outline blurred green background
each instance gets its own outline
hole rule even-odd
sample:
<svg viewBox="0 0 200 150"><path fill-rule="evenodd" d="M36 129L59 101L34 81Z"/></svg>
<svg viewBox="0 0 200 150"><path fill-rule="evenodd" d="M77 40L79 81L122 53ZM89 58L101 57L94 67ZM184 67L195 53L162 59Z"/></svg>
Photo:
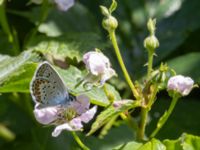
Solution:
<svg viewBox="0 0 200 150"><path fill-rule="evenodd" d="M33 116L33 104L28 89L29 83L35 68L31 68L27 71L16 72L14 79L7 71L7 66L12 67L19 62L24 59L37 61L41 59L40 53L38 56L18 55L25 50L36 50L42 53L48 59L52 57L59 60L64 60L68 63L81 68L82 66L81 59L84 52L92 50L96 47L102 49L105 54L110 58L113 66L119 75L119 79L114 79L109 82L119 91L122 98L132 98L127 86L125 83L107 34L101 25L102 16L98 5L104 5L108 6L112 1L104 0L84 0L76 1L76 5L66 12L62 12L53 7L49 8L47 17L42 11L40 5L30 4L25 0L11 0L6 3L6 14L11 31L16 39L12 42L10 42L3 26L0 27L0 94L0 134L0 149L4 150L26 150L45 149L52 150L56 149L63 150L74 150L79 149L69 132L64 132L57 138L51 137L52 127L44 127L36 122ZM154 66L158 67L161 62L167 62L170 67L177 71L177 74L181 74L192 77L196 83L200 83L200 0L118 0L118 7L116 11L113 15L118 19L119 25L116 33L124 60L133 80L141 80L145 74L146 68L144 65L147 60L147 54L143 46L143 40L148 34L146 27L146 23L149 17L157 18L157 28L156 35L160 42L160 47L156 50L156 54ZM180 100L173 114L170 118L157 137L160 139L176 139L184 132L200 136L200 98L199 88L195 88L190 95ZM122 125L114 127L105 138L100 140L96 136L86 137L80 133L80 135L86 145L92 149L99 150L105 150L133 139L132 131L122 123ZM156 103L149 117L149 123L147 127L147 134L150 134L156 125L157 118L168 108L170 102L166 92L160 92ZM0 8L1 26L3 15L2 8ZM26 76L19 81L17 76ZM24 69L29 67L27 63ZM89 126L85 128L88 132ZM13 88L14 83L17 87ZM11 66L8 64L12 62Z"/></svg>

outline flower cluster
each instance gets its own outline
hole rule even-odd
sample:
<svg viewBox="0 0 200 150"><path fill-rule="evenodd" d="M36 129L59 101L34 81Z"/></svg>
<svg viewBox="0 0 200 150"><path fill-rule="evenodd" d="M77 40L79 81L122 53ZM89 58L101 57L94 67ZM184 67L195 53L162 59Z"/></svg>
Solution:
<svg viewBox="0 0 200 150"><path fill-rule="evenodd" d="M84 64L85 62L86 67L92 76L92 77L89 78L94 80L92 81L99 82L100 82L100 85L102 85L109 79L113 76L117 74L115 72L111 67L111 65L109 60L103 53L94 51L92 51L85 54L84 53L83 60Z"/></svg>
<svg viewBox="0 0 200 150"><path fill-rule="evenodd" d="M88 97L84 95L79 95L81 96L77 96L75 101L72 101L64 105L44 106L42 104L38 103L37 102L35 106L34 113L35 117L38 122L45 125L56 125L56 127L53 132L52 135L52 136L56 137L63 131L61 130L75 131L82 130L83 126L82 122L84 123L88 123L94 116L97 110L97 107L95 106L89 110L90 104Z"/></svg>

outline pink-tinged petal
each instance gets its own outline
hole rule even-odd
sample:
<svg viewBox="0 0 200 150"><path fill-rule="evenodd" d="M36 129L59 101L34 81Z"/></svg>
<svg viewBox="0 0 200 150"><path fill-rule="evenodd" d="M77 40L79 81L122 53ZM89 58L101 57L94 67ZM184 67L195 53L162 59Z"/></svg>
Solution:
<svg viewBox="0 0 200 150"><path fill-rule="evenodd" d="M89 109L90 103L89 98L85 95L81 94L83 95L80 95L76 97L76 101L72 102L72 106L76 111L79 115L83 113Z"/></svg>
<svg viewBox="0 0 200 150"><path fill-rule="evenodd" d="M45 125L50 123L57 119L58 107L51 107L41 108L37 108L38 105L36 103L36 106L33 112L34 112L35 117L38 122L42 124L46 124Z"/></svg>
<svg viewBox="0 0 200 150"><path fill-rule="evenodd" d="M63 130L74 131L73 128L68 124L70 123L63 123L65 124L58 125L54 130L52 133L53 138L54 137L57 137Z"/></svg>
<svg viewBox="0 0 200 150"><path fill-rule="evenodd" d="M86 53L83 57L83 61L85 64L87 68L93 75L97 76L104 73L106 68L110 67L110 64L109 59L100 52L92 52L94 51Z"/></svg>
<svg viewBox="0 0 200 150"><path fill-rule="evenodd" d="M62 11L66 11L74 5L74 0L54 0L57 5L58 9Z"/></svg>
<svg viewBox="0 0 200 150"><path fill-rule="evenodd" d="M176 75L178 76L174 76L169 79L167 88L169 89L167 90L172 90L177 92L181 94L183 96L184 96L188 95L191 91L193 87L194 83L194 81L189 77L185 77L181 75Z"/></svg>
<svg viewBox="0 0 200 150"><path fill-rule="evenodd" d="M80 117L77 117L73 119L69 122L70 126L72 126L73 130L77 131L82 129L83 127Z"/></svg>
<svg viewBox="0 0 200 150"><path fill-rule="evenodd" d="M94 106L94 107L90 109L84 113L80 116L79 117L82 122L87 123L93 118L97 110L97 106Z"/></svg>
<svg viewBox="0 0 200 150"><path fill-rule="evenodd" d="M109 79L113 76L117 74L115 72L111 67L111 65L109 60L103 53L94 51L92 51L85 54L84 53L83 60L84 64L85 62L86 67L90 73L92 76L93 74L93 78L87 78L88 80L91 79L91 81L88 81L94 83L94 81L98 83L100 82L100 85L102 85Z"/></svg>

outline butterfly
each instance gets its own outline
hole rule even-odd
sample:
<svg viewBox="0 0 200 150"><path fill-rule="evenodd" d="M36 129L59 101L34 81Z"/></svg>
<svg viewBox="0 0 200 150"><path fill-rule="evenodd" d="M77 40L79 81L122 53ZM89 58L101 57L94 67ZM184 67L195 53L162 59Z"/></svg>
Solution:
<svg viewBox="0 0 200 150"><path fill-rule="evenodd" d="M60 76L54 68L46 61L42 63L41 63L36 70L31 82L30 85L31 96L32 96L34 102L42 104L43 106L47 106L62 105L66 104L69 102L73 101L75 98L75 97L68 93L68 90L64 83L64 82Z"/></svg>

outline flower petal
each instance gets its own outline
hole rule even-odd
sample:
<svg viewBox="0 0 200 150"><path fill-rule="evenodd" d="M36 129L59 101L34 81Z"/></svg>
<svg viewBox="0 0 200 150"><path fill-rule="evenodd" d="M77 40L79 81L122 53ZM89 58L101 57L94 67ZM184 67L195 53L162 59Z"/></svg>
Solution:
<svg viewBox="0 0 200 150"><path fill-rule="evenodd" d="M86 53L83 57L83 61L85 64L87 68L93 75L97 76L104 73L105 71L105 69L110 67L110 63L108 58L100 52L92 52L94 51Z"/></svg>
<svg viewBox="0 0 200 150"><path fill-rule="evenodd" d="M114 69L110 68L108 68L108 70L107 68L101 78L100 85L102 85L109 79L113 76L117 74L116 73Z"/></svg>
<svg viewBox="0 0 200 150"><path fill-rule="evenodd" d="M72 106L76 111L79 115L85 112L89 109L90 103L89 99L86 95L82 94L83 95L80 95L76 97L76 101L72 102Z"/></svg>
<svg viewBox="0 0 200 150"><path fill-rule="evenodd" d="M66 11L74 5L74 0L54 0L58 7L61 11Z"/></svg>
<svg viewBox="0 0 200 150"><path fill-rule="evenodd" d="M181 75L177 75L172 77L171 77L168 82L168 90L172 90L177 92L181 94L183 96L185 96L189 94L193 87L194 81L189 77L185 77Z"/></svg>
<svg viewBox="0 0 200 150"><path fill-rule="evenodd" d="M73 130L78 131L76 130L81 130L83 127L80 117L77 117L75 118L70 121L70 125L72 126Z"/></svg>
<svg viewBox="0 0 200 150"><path fill-rule="evenodd" d="M39 123L44 124L45 124L45 125L50 123L57 119L58 115L57 117L58 110L58 107L52 107L40 108L36 108L40 105L36 104L34 111L33 110L36 119Z"/></svg>
<svg viewBox="0 0 200 150"><path fill-rule="evenodd" d="M52 133L53 138L54 137L56 137L64 130L73 131L73 128L68 124L70 123L66 123L62 124L56 127Z"/></svg>
<svg viewBox="0 0 200 150"><path fill-rule="evenodd" d="M97 110L97 106L94 106L94 107L90 109L84 113L80 116L79 117L82 122L87 123L93 118Z"/></svg>

